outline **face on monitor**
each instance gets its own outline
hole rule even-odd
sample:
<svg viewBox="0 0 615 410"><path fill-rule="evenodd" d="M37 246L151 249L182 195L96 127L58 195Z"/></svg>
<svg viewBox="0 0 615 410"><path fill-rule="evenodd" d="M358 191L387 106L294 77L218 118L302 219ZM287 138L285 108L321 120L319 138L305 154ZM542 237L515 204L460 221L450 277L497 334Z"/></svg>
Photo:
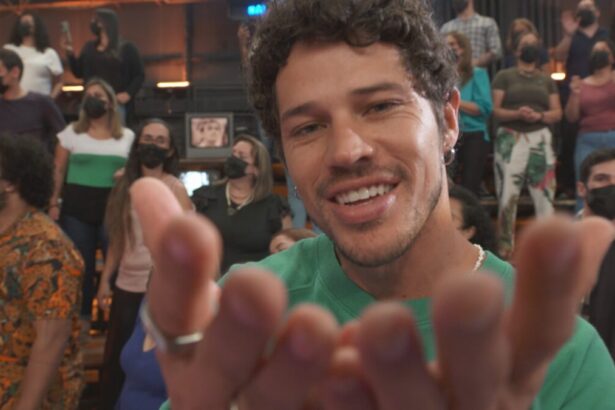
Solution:
<svg viewBox="0 0 615 410"><path fill-rule="evenodd" d="M229 131L228 133L229 122L227 117L193 117L191 120L191 146L198 148L215 148L228 146L229 142L228 139Z"/></svg>

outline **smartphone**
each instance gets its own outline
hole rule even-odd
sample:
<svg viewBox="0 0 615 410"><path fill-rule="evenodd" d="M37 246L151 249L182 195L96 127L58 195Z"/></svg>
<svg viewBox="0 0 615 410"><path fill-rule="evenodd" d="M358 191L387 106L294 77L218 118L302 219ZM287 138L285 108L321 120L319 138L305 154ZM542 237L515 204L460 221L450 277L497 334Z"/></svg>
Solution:
<svg viewBox="0 0 615 410"><path fill-rule="evenodd" d="M70 30L69 22L65 20L60 23L61 28L61 32L65 35L67 40L69 44L72 44L72 38Z"/></svg>

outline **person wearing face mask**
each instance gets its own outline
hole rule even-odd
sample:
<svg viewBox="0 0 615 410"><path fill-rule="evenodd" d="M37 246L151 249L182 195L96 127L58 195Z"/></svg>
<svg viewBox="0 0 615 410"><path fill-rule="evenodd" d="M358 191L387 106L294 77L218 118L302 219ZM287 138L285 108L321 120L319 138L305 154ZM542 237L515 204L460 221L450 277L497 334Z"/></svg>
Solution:
<svg viewBox="0 0 615 410"><path fill-rule="evenodd" d="M607 40L609 36L608 29L599 25L600 12L594 0L579 0L576 10L563 10L561 18L563 37L559 44L555 47L555 59L565 63L566 78L558 83L562 107L566 107L571 91L571 80L577 76L582 79L590 75L590 57L593 47L597 42ZM564 118L560 126L560 148L558 174L558 181L561 189L569 196L574 196L575 180L575 147L579 129L577 123L571 122Z"/></svg>
<svg viewBox="0 0 615 410"><path fill-rule="evenodd" d="M471 46L467 37L458 32L451 32L446 37L446 41L453 53L453 58L457 60L457 70L461 80L459 86L461 94L460 115L460 129L462 133L456 146L458 152L457 161L450 165L451 177L455 178L454 174L458 164L460 168L460 184L478 195L489 148L489 135L487 129L487 123L493 107L488 73L482 68L472 66L471 59Z"/></svg>
<svg viewBox="0 0 615 410"><path fill-rule="evenodd" d="M582 163L580 173L580 180L577 184L577 189L584 203L581 213L582 218L597 216L605 218L615 223L615 148L604 148L595 151L588 155ZM613 358L615 361L615 297L615 242L613 242L602 262L594 288L589 297L588 310L588 318L603 339Z"/></svg>
<svg viewBox="0 0 615 410"><path fill-rule="evenodd" d="M274 234L283 229L292 227L292 223L287 205L276 195L272 193L273 181L270 157L264 145L254 137L247 135L240 135L234 139L232 155L227 158L224 167L225 179L211 186L202 187L194 191L192 198L198 212L206 216L216 225L222 236L224 250L220 268L220 272L226 272L230 266L237 263L261 260L269 254L269 244Z"/></svg>
<svg viewBox="0 0 615 410"><path fill-rule="evenodd" d="M81 308L81 315L84 320L89 320L95 291L94 284L96 250L100 248L106 252L107 242L103 219L108 197L114 184L114 174L124 166L131 145L134 139L134 132L121 126L115 94L109 84L100 79L92 79L85 87L78 120L68 125L58 136L59 143L55 153L55 188L49 204L49 213L52 218L58 221L64 230L77 246L85 261L85 274L83 282L83 302Z"/></svg>
<svg viewBox="0 0 615 410"><path fill-rule="evenodd" d="M498 252L505 257L510 257L514 247L514 234L518 199L522 189L526 182L533 201L537 217L544 217L552 214L556 183L555 176L555 156L552 145L552 134L548 126L561 120L562 112L558 93L554 81L539 70L540 40L535 34L529 33L519 38L515 47L517 54L517 65L512 68L500 70L492 82L494 109L494 116L498 124L496 133L494 171L499 205L498 216Z"/></svg>
<svg viewBox="0 0 615 410"><path fill-rule="evenodd" d="M441 29L441 33L446 34L453 32L461 32L469 39L472 47L472 61L473 65L483 67L488 67L502 56L502 46L500 38L499 27L493 18L489 17L483 16L475 12L474 5L474 0L452 0L453 9L457 17L443 25Z"/></svg>
<svg viewBox="0 0 615 410"><path fill-rule="evenodd" d="M517 58L516 55L516 51L513 46L517 44L518 38L527 33L533 33L538 35L538 31L533 23L529 19L523 18L517 18L510 23L506 41L506 48L507 52L503 59L503 68L509 68L515 66ZM551 74L548 51L544 46L540 48L540 57L539 61L541 69L547 75Z"/></svg>
<svg viewBox="0 0 615 410"><path fill-rule="evenodd" d="M571 92L565 111L566 117L569 122L579 124L579 131L576 143L574 161L576 182L580 177L580 166L584 159L593 151L600 148L615 147L615 72L612 67L615 62L615 45L609 40L597 42L593 47L590 58L591 75L583 79L576 76L572 79L570 87ZM577 195L577 210L582 209L582 199Z"/></svg>
<svg viewBox="0 0 615 410"><path fill-rule="evenodd" d="M153 267L149 252L144 243L142 231L131 205L129 193L130 186L140 177L152 177L160 180L171 189L184 209L188 210L192 209L192 203L184 186L178 178L179 155L169 125L161 119L151 119L144 122L137 131L137 136L132 144L123 173L111 191L105 212L105 224L109 237L109 245L96 297L100 308L106 310L110 308L109 323L104 353L100 384L100 409L114 409L122 388L125 376L120 365L120 352L132 333L140 304L147 287L148 279ZM117 275L113 282L113 275L117 270Z"/></svg>
<svg viewBox="0 0 615 410"><path fill-rule="evenodd" d="M74 53L73 46L66 35L62 38L61 46L65 51L71 71L77 78L82 78L86 83L92 78L96 77L101 78L111 85L116 95L124 123L127 115L129 124L134 108L134 98L141 87L145 78L144 67L137 47L132 43L121 38L119 32L119 27L117 15L112 9L100 8L95 11L94 16L90 24L90 29L95 38L85 43L78 57Z"/></svg>
<svg viewBox="0 0 615 410"><path fill-rule="evenodd" d="M39 139L47 148L52 155L56 144L56 134L67 126L63 117L57 106L49 96L25 90L20 84L20 80L24 71L24 66L23 62L17 53L5 48L0 48L0 134L7 133L22 136L28 135Z"/></svg>
<svg viewBox="0 0 615 410"><path fill-rule="evenodd" d="M20 15L16 20L10 36L9 43L3 47L15 51L20 57L24 64L24 71L21 81L21 86L27 91L36 92L56 98L61 93L63 82L62 78L63 72L63 67L57 52L51 47L46 27L42 19L36 14L29 11Z"/></svg>

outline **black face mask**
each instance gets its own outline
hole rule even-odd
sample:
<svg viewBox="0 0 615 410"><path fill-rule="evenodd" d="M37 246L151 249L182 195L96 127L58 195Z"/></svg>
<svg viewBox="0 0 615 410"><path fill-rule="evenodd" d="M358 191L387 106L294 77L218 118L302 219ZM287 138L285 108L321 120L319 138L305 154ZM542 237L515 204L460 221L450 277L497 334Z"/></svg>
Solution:
<svg viewBox="0 0 615 410"><path fill-rule="evenodd" d="M540 50L538 46L533 44L529 44L522 47L520 55L520 60L528 64L535 63L538 61Z"/></svg>
<svg viewBox="0 0 615 410"><path fill-rule="evenodd" d="M590 70L592 73L598 70L606 67L610 65L610 60L609 62L610 54L606 51L603 50L593 51L590 57Z"/></svg>
<svg viewBox="0 0 615 410"><path fill-rule="evenodd" d="M106 103L98 98L91 96L86 96L86 97L83 103L83 109L88 117L92 119L96 119L100 118L106 114L107 110Z"/></svg>
<svg viewBox="0 0 615 410"><path fill-rule="evenodd" d="M32 26L30 23L26 22L21 22L23 23L20 23L18 28L20 37L26 37L31 35L33 30L32 31Z"/></svg>
<svg viewBox="0 0 615 410"><path fill-rule="evenodd" d="M467 7L469 2L468 0L453 0L452 2L452 6L455 13L455 14L459 14L464 11Z"/></svg>
<svg viewBox="0 0 615 410"><path fill-rule="evenodd" d="M3 82L4 76L0 76L0 95L3 95L9 88L9 86L4 84Z"/></svg>
<svg viewBox="0 0 615 410"><path fill-rule="evenodd" d="M589 207L594 214L610 220L615 220L615 185L609 185L601 188L596 188L588 191L586 200Z"/></svg>
<svg viewBox="0 0 615 410"><path fill-rule="evenodd" d="M101 29L97 22L94 19L90 24L90 29L93 34L97 37L99 37L101 32Z"/></svg>
<svg viewBox="0 0 615 410"><path fill-rule="evenodd" d="M160 147L155 144L139 144L137 147L137 156L141 163L147 168L153 169L163 164L170 150Z"/></svg>
<svg viewBox="0 0 615 410"><path fill-rule="evenodd" d="M596 17L595 13L591 10L587 9L582 9L578 11L576 15L579 20L579 27L584 28L588 27L596 22Z"/></svg>
<svg viewBox="0 0 615 410"><path fill-rule="evenodd" d="M240 178L246 175L246 170L248 163L237 157L232 155L227 158L225 163L224 168L225 175L230 179L235 179Z"/></svg>

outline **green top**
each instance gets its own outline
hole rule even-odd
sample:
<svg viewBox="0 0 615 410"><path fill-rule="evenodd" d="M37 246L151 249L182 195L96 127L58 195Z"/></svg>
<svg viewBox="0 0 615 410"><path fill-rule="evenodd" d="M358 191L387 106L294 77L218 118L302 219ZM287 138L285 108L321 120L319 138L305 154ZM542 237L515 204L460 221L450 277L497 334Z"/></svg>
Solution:
<svg viewBox="0 0 615 410"><path fill-rule="evenodd" d="M460 130L463 132L483 132L485 141L489 141L487 125L488 121L493 109L491 90L488 74L486 70L481 68L475 67L472 76L465 84L461 85L460 94L463 101L471 102L476 104L481 112L477 115L473 115L460 111Z"/></svg>
<svg viewBox="0 0 615 410"><path fill-rule="evenodd" d="M275 272L287 284L290 308L300 303L315 303L331 311L341 324L360 316L364 308L376 300L350 280L342 270L335 255L333 244L326 236L322 235L317 238L302 240L286 251L279 253L253 265ZM554 409L581 410L613 409L615 405L615 367L603 343L593 328L579 317L575 334L560 351L551 365L543 388L532 406L532 410L549 410ZM427 361L435 358L435 341L430 316L430 298L405 301L413 312L424 345ZM503 280L508 300L510 300L514 284L514 272L509 264L488 253L483 267ZM169 409L168 403L161 408Z"/></svg>
<svg viewBox="0 0 615 410"><path fill-rule="evenodd" d="M83 153L70 154L66 183L91 187L104 188L112 188L114 185L114 175L116 171L124 166L126 162L126 158L118 155L103 155Z"/></svg>
<svg viewBox="0 0 615 410"><path fill-rule="evenodd" d="M558 93L557 88L553 80L541 72L538 72L529 76L520 74L517 68L513 68L505 69L498 72L492 83L492 89L504 91L504 96L501 108L511 110L515 110L523 106L528 106L538 112L544 112L549 110L550 106L550 95ZM518 132L532 132L543 128L547 125L540 121L536 123L529 123L519 120L498 122L500 126L510 128Z"/></svg>

